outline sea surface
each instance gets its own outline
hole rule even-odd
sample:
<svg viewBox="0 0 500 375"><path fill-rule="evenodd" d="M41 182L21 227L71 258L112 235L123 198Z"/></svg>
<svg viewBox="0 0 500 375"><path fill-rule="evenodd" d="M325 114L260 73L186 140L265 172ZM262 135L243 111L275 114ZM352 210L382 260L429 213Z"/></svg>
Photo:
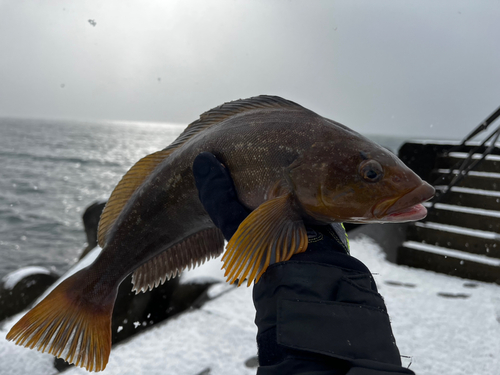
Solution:
<svg viewBox="0 0 500 375"><path fill-rule="evenodd" d="M76 261L85 245L86 238L83 228L82 215L87 207L94 202L106 200L125 172L141 157L165 147L173 141L185 126L153 123L102 122L22 119L4 119L0 120L0 277L23 266L37 265L46 267L60 274L66 270Z"/></svg>
<svg viewBox="0 0 500 375"><path fill-rule="evenodd" d="M166 147L178 136L185 126L161 123L102 121L47 120L0 118L0 278L10 272L25 266L43 266L61 275L76 262L85 246L86 237L83 228L82 215L87 207L94 202L107 200L113 189L125 172L143 156ZM405 139L400 137L368 136L373 140L396 152Z"/></svg>

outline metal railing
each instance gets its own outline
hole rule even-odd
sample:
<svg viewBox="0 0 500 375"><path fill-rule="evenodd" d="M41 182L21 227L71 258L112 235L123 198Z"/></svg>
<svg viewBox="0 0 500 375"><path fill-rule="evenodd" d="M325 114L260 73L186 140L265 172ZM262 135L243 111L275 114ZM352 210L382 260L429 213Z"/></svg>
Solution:
<svg viewBox="0 0 500 375"><path fill-rule="evenodd" d="M500 134L500 126L499 126L488 135L480 144L471 148L468 152L467 156L463 161L459 161L452 166L450 168L447 176L455 175L441 193L434 198L429 209L433 209L436 203L439 203L450 192L452 188L460 183L468 174L472 170L478 166L494 149ZM499 107L473 130L470 134L465 137L459 145L455 146L450 149L446 150L443 156L449 156L450 153L463 151L466 147L466 143L484 131L494 122L500 117L500 107ZM474 154L476 154L478 150L482 150L487 145L479 158L474 159ZM436 186L444 177L440 176L434 181L433 186ZM458 169L458 172L454 172Z"/></svg>

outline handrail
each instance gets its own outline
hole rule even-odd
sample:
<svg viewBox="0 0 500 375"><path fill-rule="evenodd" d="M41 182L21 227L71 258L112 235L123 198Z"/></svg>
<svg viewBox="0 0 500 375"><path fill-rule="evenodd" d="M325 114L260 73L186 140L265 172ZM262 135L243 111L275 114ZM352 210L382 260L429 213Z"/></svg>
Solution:
<svg viewBox="0 0 500 375"><path fill-rule="evenodd" d="M446 153L455 152L461 149L465 146L466 142L475 137L476 135L485 130L499 117L500 117L500 106L493 112L482 122L468 135L463 139L460 145L455 146L449 150Z"/></svg>
<svg viewBox="0 0 500 375"><path fill-rule="evenodd" d="M497 141L500 135L500 125L487 137L483 141L480 145L474 147L469 150L468 155L462 162L458 162L449 169L448 175L454 174L454 170L460 164L458 172L446 187L445 190L434 198L428 210L434 209L435 204L440 202L451 190L451 188L455 186L463 180L468 174L472 170L482 162L494 149ZM466 143L477 135L485 130L496 120L500 117L500 106L496 110L481 123L468 135L463 140L460 145L455 146L443 153L447 156L452 152L460 151L465 147ZM482 153L481 157L473 162L473 156L477 150L484 147L493 137L493 139L490 144ZM436 186L442 178L442 175L434 181L433 185Z"/></svg>

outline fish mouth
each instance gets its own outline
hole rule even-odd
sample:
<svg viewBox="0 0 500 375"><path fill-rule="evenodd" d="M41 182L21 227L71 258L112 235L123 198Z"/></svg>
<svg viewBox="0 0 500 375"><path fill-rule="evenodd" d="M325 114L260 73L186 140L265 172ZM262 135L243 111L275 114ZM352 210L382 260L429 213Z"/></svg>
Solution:
<svg viewBox="0 0 500 375"><path fill-rule="evenodd" d="M422 204L422 203L431 199L435 195L435 190L432 186L425 182L421 185L414 189L397 198L385 200L376 206L373 212L374 216L385 222L407 222L421 220L427 216L427 209Z"/></svg>

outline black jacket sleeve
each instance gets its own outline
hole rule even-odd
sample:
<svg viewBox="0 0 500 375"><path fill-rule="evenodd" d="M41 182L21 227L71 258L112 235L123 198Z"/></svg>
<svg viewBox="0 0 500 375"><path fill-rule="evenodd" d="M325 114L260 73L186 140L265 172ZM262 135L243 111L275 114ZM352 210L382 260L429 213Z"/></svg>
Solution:
<svg viewBox="0 0 500 375"><path fill-rule="evenodd" d="M257 375L280 374L337 374L360 375L414 374L401 366L400 354L395 342L384 302L377 290L372 275L364 264L347 254L338 237L329 227L316 228L316 235L309 238L308 250L304 253L295 255L289 261L271 265L253 289L253 293L258 331L257 339L260 365Z"/></svg>
<svg viewBox="0 0 500 375"><path fill-rule="evenodd" d="M349 249L344 230L340 224L321 226L308 226L309 245L306 252L294 255L291 260L271 265L254 287L253 294L258 332L259 364L258 375L281 375L285 374L316 375L333 374L364 375L415 374L401 366L400 355L393 336L384 301L378 292L371 273L363 263L349 255ZM203 153L196 158L193 170L201 201L214 222L222 231L226 239L230 239L249 212L239 202L228 172L211 154Z"/></svg>

